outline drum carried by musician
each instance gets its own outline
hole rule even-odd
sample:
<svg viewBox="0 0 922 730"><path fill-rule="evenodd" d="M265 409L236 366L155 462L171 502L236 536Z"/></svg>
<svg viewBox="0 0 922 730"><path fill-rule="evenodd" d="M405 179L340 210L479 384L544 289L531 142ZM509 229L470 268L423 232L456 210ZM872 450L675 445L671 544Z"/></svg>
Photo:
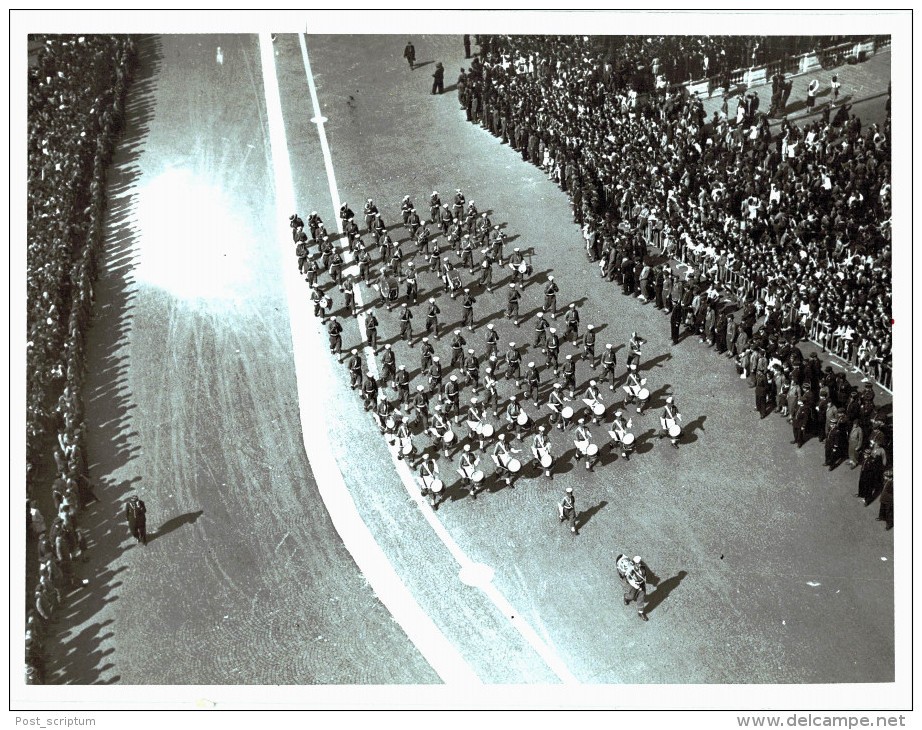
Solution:
<svg viewBox="0 0 922 730"><path fill-rule="evenodd" d="M620 445L622 457L628 461L635 448L635 436L628 431L632 426L631 419L625 421L622 411L618 410L615 415L608 433L612 439L610 446L611 450L615 450L618 445Z"/></svg>
<svg viewBox="0 0 922 730"><path fill-rule="evenodd" d="M455 441L455 435L451 427L451 421L443 415L441 404L436 404L433 409L432 422L428 430L433 438L433 448L437 448L441 447L445 458L448 458L450 445Z"/></svg>
<svg viewBox="0 0 922 730"><path fill-rule="evenodd" d="M664 408L660 419L661 427L660 439L668 436L674 448L678 449L678 440L682 434L682 429L678 422L683 418L674 402L674 398L670 395L666 400L666 404Z"/></svg>
<svg viewBox="0 0 922 730"><path fill-rule="evenodd" d="M595 380L590 380L585 396L582 400L587 406L591 414L593 423L599 424L605 412L605 406L601 399L601 395Z"/></svg>

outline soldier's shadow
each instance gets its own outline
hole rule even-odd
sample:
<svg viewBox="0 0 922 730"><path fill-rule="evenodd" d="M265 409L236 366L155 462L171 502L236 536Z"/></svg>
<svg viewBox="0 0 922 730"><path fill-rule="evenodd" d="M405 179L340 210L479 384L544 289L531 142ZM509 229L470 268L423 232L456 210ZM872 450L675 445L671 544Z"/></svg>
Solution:
<svg viewBox="0 0 922 730"><path fill-rule="evenodd" d="M651 613L661 603L668 598L670 594L680 583L687 575L687 571L681 570L678 574L665 580L659 580L655 583L650 579L651 584L656 586L656 590L648 596L645 609L647 614Z"/></svg>

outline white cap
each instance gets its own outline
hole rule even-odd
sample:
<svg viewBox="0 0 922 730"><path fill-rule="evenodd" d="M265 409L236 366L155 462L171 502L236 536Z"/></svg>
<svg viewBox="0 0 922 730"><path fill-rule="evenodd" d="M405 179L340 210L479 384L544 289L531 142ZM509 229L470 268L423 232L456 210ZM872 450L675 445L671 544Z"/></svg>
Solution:
<svg viewBox="0 0 922 730"><path fill-rule="evenodd" d="M429 301L431 303L435 303L435 299L434 298L430 298Z"/></svg>
<svg viewBox="0 0 922 730"><path fill-rule="evenodd" d="M450 381L454 382L458 379L457 378L455 375L451 375L449 379L450 379Z"/></svg>
<svg viewBox="0 0 922 730"><path fill-rule="evenodd" d="M592 324L588 324L587 327L588 330L590 330L594 329L594 326Z"/></svg>
<svg viewBox="0 0 922 730"><path fill-rule="evenodd" d="M553 281L554 278L553 275L549 275L548 278L549 281Z"/></svg>
<svg viewBox="0 0 922 730"><path fill-rule="evenodd" d="M475 354L474 350L472 349L468 349L468 354Z"/></svg>
<svg viewBox="0 0 922 730"><path fill-rule="evenodd" d="M636 364L632 363L630 366L630 368L632 371L636 370Z"/></svg>
<svg viewBox="0 0 922 730"><path fill-rule="evenodd" d="M391 348L390 344L385 344L385 349L391 349Z"/></svg>
<svg viewBox="0 0 922 730"><path fill-rule="evenodd" d="M567 493L572 493L573 491L572 487L567 487L566 490Z"/></svg>
<svg viewBox="0 0 922 730"><path fill-rule="evenodd" d="M476 396L475 396L470 399L470 401L473 405L474 404L478 402L478 400Z"/></svg>
<svg viewBox="0 0 922 730"><path fill-rule="evenodd" d="M538 428L539 432L544 432L545 430L545 426L541 425Z"/></svg>
<svg viewBox="0 0 922 730"><path fill-rule="evenodd" d="M520 250L520 248L516 247L514 249L515 252L519 252Z"/></svg>
<svg viewBox="0 0 922 730"><path fill-rule="evenodd" d="M544 317L544 313L543 311L539 311L536 316L542 318Z"/></svg>
<svg viewBox="0 0 922 730"><path fill-rule="evenodd" d="M494 327L495 326L491 323L490 322L487 326L487 329L491 329L491 331Z"/></svg>
<svg viewBox="0 0 922 730"><path fill-rule="evenodd" d="M428 337L423 337L422 340L424 342L428 342Z"/></svg>
<svg viewBox="0 0 922 730"><path fill-rule="evenodd" d="M607 343L606 346L607 349L611 349L612 348L612 344L611 343Z"/></svg>
<svg viewBox="0 0 922 730"><path fill-rule="evenodd" d="M674 397L670 396L666 398L666 403L669 404L673 403L673 398Z"/></svg>
<svg viewBox="0 0 922 730"><path fill-rule="evenodd" d="M455 331L454 329L454 334L456 335L460 335L461 332L460 329L456 329Z"/></svg>
<svg viewBox="0 0 922 730"><path fill-rule="evenodd" d="M578 419L578 424L583 424L585 423L585 419L581 417L581 418Z"/></svg>
<svg viewBox="0 0 922 730"><path fill-rule="evenodd" d="M549 330L549 331L551 334L555 334L556 332L556 328L551 327Z"/></svg>
<svg viewBox="0 0 922 730"><path fill-rule="evenodd" d="M437 356L433 356L432 360L434 361L432 362L439 362L440 360L441 359Z"/></svg>
<svg viewBox="0 0 922 730"><path fill-rule="evenodd" d="M615 417L620 417L622 414L622 410L621 412L620 410L615 413ZM419 386L420 388L423 386Z"/></svg>
<svg viewBox="0 0 922 730"><path fill-rule="evenodd" d="M641 556L634 556L632 560L635 564L639 564L643 561L642 560Z"/></svg>
<svg viewBox="0 0 922 730"><path fill-rule="evenodd" d="M594 380L590 380L590 386L594 386L596 385L596 381Z"/></svg>
<svg viewBox="0 0 922 730"><path fill-rule="evenodd" d="M533 368L535 367L535 363L533 362L529 362L528 365L529 368Z"/></svg>
<svg viewBox="0 0 922 730"><path fill-rule="evenodd" d="M515 347L516 345L516 343L514 342L510 342L509 345L511 347Z"/></svg>
<svg viewBox="0 0 922 730"><path fill-rule="evenodd" d="M572 360L572 356L573 355L570 354L566 355L566 360Z"/></svg>
<svg viewBox="0 0 922 730"><path fill-rule="evenodd" d="M471 450L470 444L465 444L464 447L464 451L467 452Z"/></svg>
<svg viewBox="0 0 922 730"><path fill-rule="evenodd" d="M416 389L419 391L423 391L424 389L423 385L417 385Z"/></svg>
<svg viewBox="0 0 922 730"><path fill-rule="evenodd" d="M498 435L498 439L501 441L505 440L505 434L501 433Z"/></svg>

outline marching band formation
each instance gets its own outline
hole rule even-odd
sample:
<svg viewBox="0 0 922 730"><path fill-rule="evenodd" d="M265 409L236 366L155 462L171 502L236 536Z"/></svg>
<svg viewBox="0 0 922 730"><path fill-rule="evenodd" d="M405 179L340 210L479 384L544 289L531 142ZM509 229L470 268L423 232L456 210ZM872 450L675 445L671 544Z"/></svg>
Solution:
<svg viewBox="0 0 922 730"><path fill-rule="evenodd" d="M543 283L543 302L535 317L533 347L545 357L544 369L538 367L528 348L512 339L501 355L498 325L486 323L480 343L468 340L478 327L475 309L502 285L507 290L505 316L508 327L521 329L520 303L534 280L530 252L517 247L507 254L505 231L457 189L450 202L443 203L437 191L430 194L428 222L422 221L408 195L400 206L405 237L394 233L400 226L387 226L377 205L370 197L363 206L363 230L347 203L338 211L343 235L331 237L316 210L308 216L307 227L296 213L289 218L300 271L309 286L315 314L327 325L331 352L343 358L341 317L358 319L368 357L376 357L378 376L364 361L359 347L353 347L346 359L352 390L359 390L365 407L398 456L418 470L422 495L435 510L450 492L442 475L456 472L459 478L452 487L475 498L489 480L512 488L522 476L552 478L556 467L566 461L582 462L588 472L597 465L604 451L628 461L638 445L634 422L624 414L633 408L637 420L651 404L651 390L640 373L643 338L632 332L625 372L616 376L616 349L608 342L601 357L595 355L597 324L588 324L581 334L579 307L570 302L562 312L566 330L561 339L551 322L558 317L557 297L560 289L552 274ZM411 349L420 344L420 370L412 374L398 360L390 341L379 346L377 313L399 311L393 326ZM437 300L442 291L461 299L462 320L450 330L446 362L435 353L446 332ZM661 415L659 436L679 448L682 418L673 396L668 396ZM558 505L562 521L572 511L571 530L577 533L571 490ZM578 369L593 371L588 383L578 384ZM360 313L356 296L363 283L362 300L373 301ZM421 305L423 328L414 333L413 322ZM423 273L434 287L420 298ZM333 292L341 293L344 307L334 312ZM508 282L496 281L508 267ZM441 471L439 460L454 464ZM462 407L462 391L471 390Z"/></svg>

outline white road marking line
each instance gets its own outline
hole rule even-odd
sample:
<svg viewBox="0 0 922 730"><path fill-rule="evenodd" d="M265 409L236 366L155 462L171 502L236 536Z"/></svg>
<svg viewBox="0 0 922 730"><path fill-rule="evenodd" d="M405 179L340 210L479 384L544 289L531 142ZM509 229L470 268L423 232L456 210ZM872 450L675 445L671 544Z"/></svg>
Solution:
<svg viewBox="0 0 922 730"><path fill-rule="evenodd" d="M277 236L283 253L285 286L288 302L300 413L304 445L319 491L336 529L360 570L378 597L436 673L448 684L479 684L480 680L454 646L444 637L430 617L419 606L396 572L362 520L332 454L327 433L320 417L322 405L316 387L334 383L335 378L329 358L311 355L327 351L316 323L308 319L304 283L290 264L291 251L285 244L290 236L286 218L295 208L293 181L272 44L269 33L260 33L259 39L276 196Z"/></svg>
<svg viewBox="0 0 922 730"><path fill-rule="evenodd" d="M563 683L573 684L580 683L556 653L518 613L512 605L493 584L479 586L502 614L519 632L525 640L542 658ZM422 515L459 564L461 571L472 566L473 562L454 540L423 499L413 475L405 461L397 458L398 447L393 444L390 448L393 463L407 491L416 502ZM322 114L307 51L305 35L299 32L300 46L314 112L313 123L317 125L333 205L336 213L337 229L342 237L344 231L338 213L341 205L329 147L323 124L328 120ZM366 361L376 377L378 373L376 361L372 348L365 348ZM356 305L363 306L360 287L356 282L354 289ZM361 332L365 333L365 319L363 314L358 317Z"/></svg>

